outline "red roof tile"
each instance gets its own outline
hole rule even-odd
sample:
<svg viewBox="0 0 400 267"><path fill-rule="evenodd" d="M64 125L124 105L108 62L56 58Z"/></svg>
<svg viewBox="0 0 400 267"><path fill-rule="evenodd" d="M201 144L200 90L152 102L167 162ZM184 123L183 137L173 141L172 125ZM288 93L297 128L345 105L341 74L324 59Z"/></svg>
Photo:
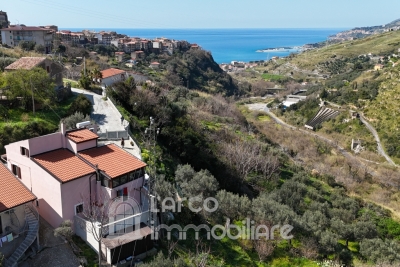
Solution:
<svg viewBox="0 0 400 267"><path fill-rule="evenodd" d="M125 151L121 148L111 143L110 145L93 148L79 152L79 155L89 162L94 165L98 164L99 169L103 171L112 178L115 178L119 176L133 171L146 166L146 164L137 158Z"/></svg>
<svg viewBox="0 0 400 267"><path fill-rule="evenodd" d="M99 138L100 137L96 134L87 129L82 129L78 130L67 132L66 136L71 140L76 143L80 143L92 140Z"/></svg>
<svg viewBox="0 0 400 267"><path fill-rule="evenodd" d="M37 155L33 157L34 161L40 165L64 183L89 174L96 172L93 168L80 159L73 153L66 149L58 149L53 151Z"/></svg>
<svg viewBox="0 0 400 267"><path fill-rule="evenodd" d="M35 26L30 26L14 25L16 26L11 26L7 28L0 29L0 31L55 31L53 30L48 28L44 28Z"/></svg>
<svg viewBox="0 0 400 267"><path fill-rule="evenodd" d="M7 210L18 206L36 199L36 197L19 181L17 179L4 165L0 164L0 212L6 211Z"/></svg>
<svg viewBox="0 0 400 267"><path fill-rule="evenodd" d="M23 57L19 59L6 67L5 70L27 69L31 69L37 66L41 63L47 59L44 57Z"/></svg>
<svg viewBox="0 0 400 267"><path fill-rule="evenodd" d="M125 71L113 68L109 68L111 69L108 69L101 71L103 80L105 78L106 78L120 74L126 73L125 72Z"/></svg>

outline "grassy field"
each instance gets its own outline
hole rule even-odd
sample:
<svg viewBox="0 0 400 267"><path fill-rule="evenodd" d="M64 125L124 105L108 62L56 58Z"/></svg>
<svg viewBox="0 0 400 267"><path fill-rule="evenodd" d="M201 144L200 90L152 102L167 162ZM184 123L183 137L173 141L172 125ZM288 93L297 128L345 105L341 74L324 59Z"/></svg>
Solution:
<svg viewBox="0 0 400 267"><path fill-rule="evenodd" d="M300 54L290 61L301 68L313 70L317 64L326 61L334 56L347 57L355 57L359 55L371 53L374 54L386 54L397 53L397 50L400 45L400 31L395 31L371 36L362 39L340 43L313 50Z"/></svg>
<svg viewBox="0 0 400 267"><path fill-rule="evenodd" d="M78 82L74 80L63 78L63 80L64 84L68 82L72 84L70 85L74 88L78 88L80 87Z"/></svg>

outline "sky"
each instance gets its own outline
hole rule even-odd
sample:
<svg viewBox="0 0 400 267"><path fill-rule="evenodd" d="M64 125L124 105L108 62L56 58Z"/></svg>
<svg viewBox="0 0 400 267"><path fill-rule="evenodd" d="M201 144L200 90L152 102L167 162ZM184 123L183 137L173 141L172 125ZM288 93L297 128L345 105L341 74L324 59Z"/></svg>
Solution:
<svg viewBox="0 0 400 267"><path fill-rule="evenodd" d="M269 0L164 0L120 0L116 1L94 0L1 0L0 9L7 12L10 24L24 24L30 26L56 25L60 28L195 28L349 28L380 25L388 23L399 18L400 0L277 0L273 1Z"/></svg>

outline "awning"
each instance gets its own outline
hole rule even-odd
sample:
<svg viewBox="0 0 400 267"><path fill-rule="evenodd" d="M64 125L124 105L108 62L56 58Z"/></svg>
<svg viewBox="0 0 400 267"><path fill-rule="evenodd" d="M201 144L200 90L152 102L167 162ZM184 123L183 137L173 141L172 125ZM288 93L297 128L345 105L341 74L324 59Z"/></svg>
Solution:
<svg viewBox="0 0 400 267"><path fill-rule="evenodd" d="M121 235L114 235L110 236L110 235L105 238L102 239L102 243L109 249L113 249L136 240L139 240L153 233L152 229L145 224L141 222L140 228L131 232Z"/></svg>

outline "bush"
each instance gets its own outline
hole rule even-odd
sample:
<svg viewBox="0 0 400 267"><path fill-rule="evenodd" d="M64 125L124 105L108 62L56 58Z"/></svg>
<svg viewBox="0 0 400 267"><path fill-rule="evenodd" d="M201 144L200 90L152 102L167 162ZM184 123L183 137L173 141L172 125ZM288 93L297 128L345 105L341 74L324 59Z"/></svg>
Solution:
<svg viewBox="0 0 400 267"><path fill-rule="evenodd" d="M67 130L76 128L76 124L80 122L86 121L90 121L90 117L88 115L84 116L85 115L80 112L75 112L74 114L67 117L62 120Z"/></svg>
<svg viewBox="0 0 400 267"><path fill-rule="evenodd" d="M69 114L73 114L77 112L79 112L83 114L84 115L88 115L91 113L92 107L92 103L82 94L80 94L74 101L71 105L71 106L69 110Z"/></svg>

